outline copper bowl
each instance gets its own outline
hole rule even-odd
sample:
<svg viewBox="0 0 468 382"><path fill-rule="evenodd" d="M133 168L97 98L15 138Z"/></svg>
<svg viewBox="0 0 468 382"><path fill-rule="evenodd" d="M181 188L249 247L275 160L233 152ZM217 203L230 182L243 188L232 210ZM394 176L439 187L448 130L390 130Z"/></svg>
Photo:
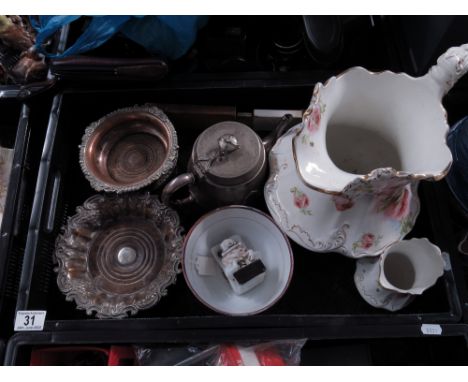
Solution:
<svg viewBox="0 0 468 382"><path fill-rule="evenodd" d="M153 183L157 186L161 185L171 173L177 163L177 152L178 148L176 131L167 116L157 107L150 105L145 105L119 109L109 114L87 127L80 148L80 161L83 172L95 190L120 193L139 189Z"/></svg>

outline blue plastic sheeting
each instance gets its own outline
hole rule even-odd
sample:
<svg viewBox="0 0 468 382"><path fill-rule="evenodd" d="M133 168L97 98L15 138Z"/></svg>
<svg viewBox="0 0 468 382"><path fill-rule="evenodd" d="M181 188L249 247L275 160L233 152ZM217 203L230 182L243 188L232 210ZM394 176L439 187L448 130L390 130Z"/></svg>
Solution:
<svg viewBox="0 0 468 382"><path fill-rule="evenodd" d="M36 39L36 49L51 58L58 58L76 55L92 50L102 45L117 33L122 32L126 37L143 46L149 53L162 55L170 59L177 59L185 54L195 41L198 30L206 24L208 17L204 16L91 16L91 21L83 33L73 45L69 47L61 54L50 54L44 50L46 40L62 27L73 22L83 16L40 16L38 20L30 19L38 32Z"/></svg>

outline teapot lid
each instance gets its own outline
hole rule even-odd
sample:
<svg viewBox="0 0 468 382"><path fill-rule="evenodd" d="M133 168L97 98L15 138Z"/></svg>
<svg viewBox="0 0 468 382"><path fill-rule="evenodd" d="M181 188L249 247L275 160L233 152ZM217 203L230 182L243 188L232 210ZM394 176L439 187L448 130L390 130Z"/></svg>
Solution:
<svg viewBox="0 0 468 382"><path fill-rule="evenodd" d="M201 133L197 139L194 146L193 155L194 170L201 176L206 176L212 181L217 184L228 186L234 185L248 181L254 177L261 169L265 161L265 150L262 142L257 134L249 127L245 124L233 121L224 121L211 126Z"/></svg>

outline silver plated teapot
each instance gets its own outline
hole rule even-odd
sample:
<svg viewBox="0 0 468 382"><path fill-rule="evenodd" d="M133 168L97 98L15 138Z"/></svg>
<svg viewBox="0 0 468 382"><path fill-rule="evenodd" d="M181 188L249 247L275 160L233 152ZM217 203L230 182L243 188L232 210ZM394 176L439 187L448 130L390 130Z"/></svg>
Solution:
<svg viewBox="0 0 468 382"><path fill-rule="evenodd" d="M259 192L264 183L267 172L267 155L278 137L289 127L292 118L290 114L283 116L277 127L263 140L249 127L242 123L234 121L224 121L211 126L198 136L194 144L188 166L188 172L178 176L167 184L162 192L162 201L166 204L172 204L180 206L195 202L203 207L210 208L233 204L245 204L254 194ZM189 196L181 199L172 198L174 193L185 186L189 186Z"/></svg>

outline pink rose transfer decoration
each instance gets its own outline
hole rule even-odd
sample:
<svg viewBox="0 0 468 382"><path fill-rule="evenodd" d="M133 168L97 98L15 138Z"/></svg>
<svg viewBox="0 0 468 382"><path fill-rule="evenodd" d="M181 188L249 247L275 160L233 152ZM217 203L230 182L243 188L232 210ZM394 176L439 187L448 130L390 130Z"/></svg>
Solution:
<svg viewBox="0 0 468 382"><path fill-rule="evenodd" d="M392 203L388 207L384 209L384 215L394 219L401 220L407 216L409 212L410 208L410 202L411 194L408 188L405 188L396 202Z"/></svg>
<svg viewBox="0 0 468 382"><path fill-rule="evenodd" d="M367 249L371 247L373 245L375 237L376 236L370 233L366 233L368 234L364 234L361 239L361 246L363 249Z"/></svg>
<svg viewBox="0 0 468 382"><path fill-rule="evenodd" d="M350 198L344 195L336 195L332 197L332 199L335 205L336 210L339 211L344 211L349 209L353 207L354 203Z"/></svg>
<svg viewBox="0 0 468 382"><path fill-rule="evenodd" d="M293 202L294 204L303 214L308 215L312 215L311 211L306 208L309 207L309 200L307 196L307 195L300 191L297 187L293 187L290 191L293 195Z"/></svg>
<svg viewBox="0 0 468 382"><path fill-rule="evenodd" d="M321 112L322 114L321 106L318 104L313 104L311 112L307 118L307 129L312 133L318 131L321 120Z"/></svg>
<svg viewBox="0 0 468 382"><path fill-rule="evenodd" d="M375 211L379 213L383 213L386 217L397 220L402 220L408 216L410 211L411 190L409 185L403 188L401 187L390 187L384 190L377 196L376 200Z"/></svg>
<svg viewBox="0 0 468 382"><path fill-rule="evenodd" d="M377 236L377 238L374 234L370 233L364 233L361 237L360 239L353 243L352 247L354 252L358 249L366 250L374 246L378 245L382 237L381 235Z"/></svg>

